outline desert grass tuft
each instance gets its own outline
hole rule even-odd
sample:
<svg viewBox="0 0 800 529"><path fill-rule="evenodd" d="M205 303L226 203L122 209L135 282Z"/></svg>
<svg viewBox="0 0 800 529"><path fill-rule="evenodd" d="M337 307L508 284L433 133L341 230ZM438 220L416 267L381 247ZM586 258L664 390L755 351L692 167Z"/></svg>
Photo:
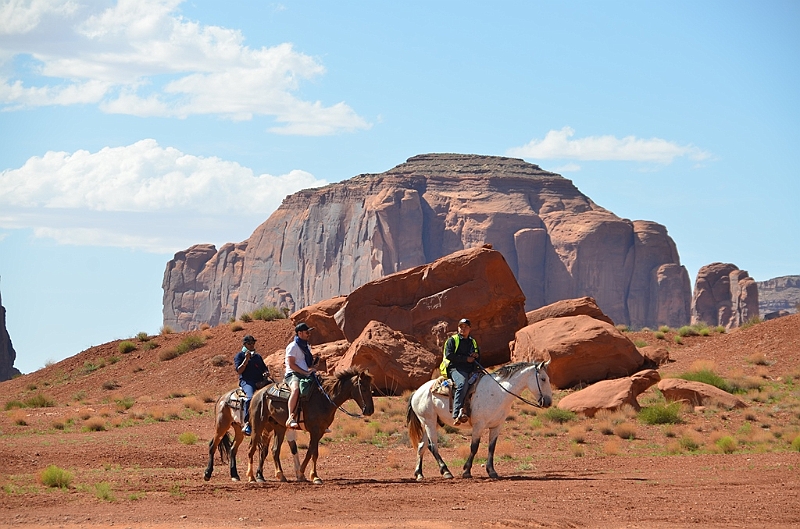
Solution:
<svg viewBox="0 0 800 529"><path fill-rule="evenodd" d="M183 398L183 403L185 407L194 411L198 413L202 413L206 408L205 402L199 398L195 396L188 396Z"/></svg>
<svg viewBox="0 0 800 529"><path fill-rule="evenodd" d="M73 479L73 474L54 465L50 465L40 473L38 477L40 483L48 487L57 488L63 488L65 489L69 487Z"/></svg>
<svg viewBox="0 0 800 529"><path fill-rule="evenodd" d="M141 342L146 342L150 340L150 336L145 332L140 332L136 334L136 339Z"/></svg>
<svg viewBox="0 0 800 529"><path fill-rule="evenodd" d="M121 354L126 354L136 350L137 346L134 342L127 340L119 342L118 349Z"/></svg>
<svg viewBox="0 0 800 529"><path fill-rule="evenodd" d="M561 424L575 420L577 416L574 412L568 410L564 410L556 407L551 407L546 410L541 416L552 423L557 423Z"/></svg>
<svg viewBox="0 0 800 529"><path fill-rule="evenodd" d="M112 491L110 484L106 482L102 482L95 485L95 494L98 499L111 502L115 501L115 497Z"/></svg>
<svg viewBox="0 0 800 529"><path fill-rule="evenodd" d="M93 431L97 432L106 430L106 422L103 418L99 417L90 417L89 419L85 420L82 429L84 431Z"/></svg>
<svg viewBox="0 0 800 529"><path fill-rule="evenodd" d="M676 424L681 423L680 412L683 405L679 402L674 402L668 405L662 404L655 404L651 406L643 408L638 415L640 421L646 424L652 425L659 424Z"/></svg>
<svg viewBox="0 0 800 529"><path fill-rule="evenodd" d="M180 443L187 445L194 445L198 440L198 436L192 432L184 432L179 435L178 439Z"/></svg>
<svg viewBox="0 0 800 529"><path fill-rule="evenodd" d="M236 322L231 322L233 323L230 323L229 327L232 332L235 332L243 330L244 328L240 323Z"/></svg>
<svg viewBox="0 0 800 529"><path fill-rule="evenodd" d="M160 331L159 331L161 335L166 335L173 334L174 332L173 328L171 326L167 325L163 325L160 329Z"/></svg>
<svg viewBox="0 0 800 529"><path fill-rule="evenodd" d="M632 440L636 439L636 425L626 422L619 424L615 426L614 430L614 434L622 439L627 439Z"/></svg>

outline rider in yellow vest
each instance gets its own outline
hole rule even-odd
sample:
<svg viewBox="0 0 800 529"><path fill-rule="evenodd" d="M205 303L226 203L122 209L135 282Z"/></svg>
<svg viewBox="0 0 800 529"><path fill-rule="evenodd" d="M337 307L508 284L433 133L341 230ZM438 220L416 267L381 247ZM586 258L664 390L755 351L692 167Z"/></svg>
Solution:
<svg viewBox="0 0 800 529"><path fill-rule="evenodd" d="M472 374L477 368L479 364L480 354L476 340L470 336L471 322L465 318L458 322L458 333L448 338L444 345L443 358L440 368L442 375L454 381L455 391L453 407L453 417L457 425L466 422L469 418L463 407L467 392L469 388L469 380Z"/></svg>

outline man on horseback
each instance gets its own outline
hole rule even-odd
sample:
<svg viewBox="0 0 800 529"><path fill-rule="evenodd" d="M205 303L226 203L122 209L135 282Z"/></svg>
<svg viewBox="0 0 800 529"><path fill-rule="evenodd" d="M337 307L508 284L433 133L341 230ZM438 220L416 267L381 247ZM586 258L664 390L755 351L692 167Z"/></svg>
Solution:
<svg viewBox="0 0 800 529"><path fill-rule="evenodd" d="M470 336L471 322L465 318L458 322L458 332L447 339L444 346L443 359L440 368L442 375L454 381L455 391L453 406L453 417L457 425L468 421L469 417L463 408L465 400L469 387L471 377L479 365L480 354L476 340Z"/></svg>
<svg viewBox="0 0 800 529"><path fill-rule="evenodd" d="M287 428L300 429L295 413L298 404L300 389L300 380L311 378L316 371L314 358L310 349L309 341L312 329L305 322L301 322L295 328L296 336L286 348L285 357L285 381L290 387L291 391L288 403L289 416L286 424Z"/></svg>
<svg viewBox="0 0 800 529"><path fill-rule="evenodd" d="M261 356L255 352L255 345L256 339L251 335L246 335L243 339L243 345L242 350L235 355L234 362L234 366L239 376L239 385L246 394L246 398L243 403L243 411L245 424L243 430L245 435L251 435L251 427L249 421L249 412L250 402L256 390L266 385L270 380L270 375L269 370Z"/></svg>

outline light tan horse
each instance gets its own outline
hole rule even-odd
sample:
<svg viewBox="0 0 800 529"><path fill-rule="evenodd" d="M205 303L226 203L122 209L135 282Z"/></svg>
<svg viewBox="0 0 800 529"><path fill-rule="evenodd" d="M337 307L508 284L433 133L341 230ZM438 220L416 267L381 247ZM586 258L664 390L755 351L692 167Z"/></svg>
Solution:
<svg viewBox="0 0 800 529"><path fill-rule="evenodd" d="M323 374L318 376L319 384L313 385L308 400L302 403L302 428L309 432L309 446L303 462L298 468L297 461L296 444L290 440L290 446L295 457L295 470L300 481L305 481L305 470L311 462L310 480L317 484L323 483L317 473L316 467L319 451L319 443L326 430L332 424L336 412L348 400L354 400L361 409L364 416L372 415L374 411L371 383L372 378L368 372L359 368L354 367L332 376ZM248 481L255 481L253 459L256 449L266 447L273 432L275 436L272 451L276 479L286 481L280 462L280 448L287 431L285 424L288 417L288 404L286 400L273 397L265 390L260 390L255 394L251 404L251 425L253 433L249 450ZM289 436L294 435L293 431L289 430Z"/></svg>

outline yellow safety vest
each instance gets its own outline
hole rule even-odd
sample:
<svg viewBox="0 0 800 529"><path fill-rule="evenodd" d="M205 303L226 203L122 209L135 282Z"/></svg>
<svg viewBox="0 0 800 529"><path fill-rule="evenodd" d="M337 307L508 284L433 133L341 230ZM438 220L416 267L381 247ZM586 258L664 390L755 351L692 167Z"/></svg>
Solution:
<svg viewBox="0 0 800 529"><path fill-rule="evenodd" d="M450 363L450 360L446 358L446 345L449 338L445 342L443 349L443 359L440 365L440 372L443 377L448 378L447 369ZM460 335L457 333L453 335L455 344L454 351L457 351L460 343ZM473 343L474 350L478 351L477 341L473 338L470 338Z"/></svg>

